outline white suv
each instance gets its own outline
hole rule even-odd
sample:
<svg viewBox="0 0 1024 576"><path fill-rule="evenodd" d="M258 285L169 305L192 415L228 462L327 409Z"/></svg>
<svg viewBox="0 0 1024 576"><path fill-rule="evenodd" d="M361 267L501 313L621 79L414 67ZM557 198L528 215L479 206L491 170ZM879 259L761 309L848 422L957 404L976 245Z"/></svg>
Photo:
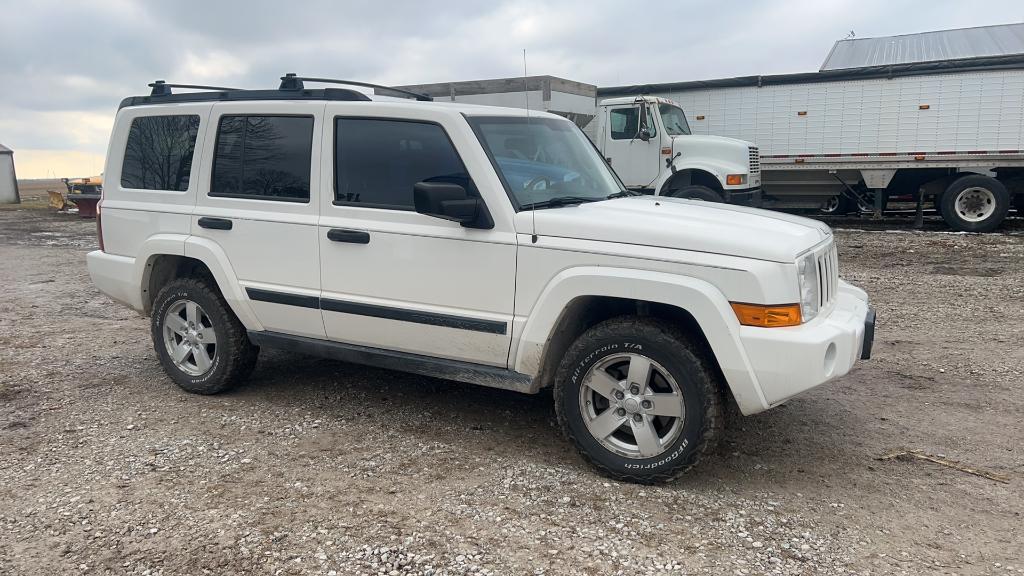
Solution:
<svg viewBox="0 0 1024 576"><path fill-rule="evenodd" d="M587 460L614 478L643 482L672 479L692 467L720 436L723 405L733 398L744 415L763 411L798 393L845 374L871 351L875 318L864 292L840 280L832 233L819 222L757 209L629 193L578 127L560 116L523 110L435 103L340 88L306 89L301 78L288 75L279 90L220 90L174 94L159 81L150 96L126 98L118 111L107 157L98 249L87 256L92 281L107 295L150 316L155 350L171 379L190 392L213 394L247 379L261 347L275 347L528 393L552 387L560 426Z"/></svg>

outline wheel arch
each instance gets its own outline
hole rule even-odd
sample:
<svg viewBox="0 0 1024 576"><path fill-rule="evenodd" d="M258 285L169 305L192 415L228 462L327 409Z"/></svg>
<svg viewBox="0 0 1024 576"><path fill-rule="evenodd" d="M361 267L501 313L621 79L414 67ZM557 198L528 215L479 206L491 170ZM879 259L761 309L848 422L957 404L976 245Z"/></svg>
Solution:
<svg viewBox="0 0 1024 576"><path fill-rule="evenodd" d="M533 389L538 390L552 385L558 365L564 353L580 333L606 319L631 314L663 318L678 324L703 347L717 372L745 414L757 412L768 407L738 338L739 326L728 302L718 290L703 280L650 271L609 269L604 267L572 269L561 272L545 289L523 329L514 363L515 371L533 375Z"/></svg>
<svg viewBox="0 0 1024 576"><path fill-rule="evenodd" d="M720 179L711 170L700 168L687 168L678 170L670 175L661 185L658 190L658 195L665 195L669 190L689 185L700 185L705 186L717 192L721 193L724 189Z"/></svg>
<svg viewBox="0 0 1024 576"><path fill-rule="evenodd" d="M259 330L263 329L252 310L226 255L218 245L206 239L189 236L175 245L177 249L170 249L166 245L162 251L159 246L152 246L140 260L144 264L138 277L144 314L151 313L154 300L161 287L174 278L185 277L203 277L211 281L224 298L234 313L248 330Z"/></svg>

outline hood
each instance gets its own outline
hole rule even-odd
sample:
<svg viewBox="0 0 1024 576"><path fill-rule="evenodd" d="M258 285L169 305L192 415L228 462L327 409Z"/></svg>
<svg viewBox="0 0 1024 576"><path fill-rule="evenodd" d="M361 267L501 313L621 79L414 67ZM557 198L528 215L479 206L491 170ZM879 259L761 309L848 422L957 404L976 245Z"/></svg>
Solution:
<svg viewBox="0 0 1024 576"><path fill-rule="evenodd" d="M681 142L685 140L690 140L703 143L718 144L725 146L734 146L739 148L746 152L749 148L755 145L751 142L734 138L720 136L710 135L690 134L692 135L680 135L672 136L673 143L677 142Z"/></svg>
<svg viewBox="0 0 1024 576"><path fill-rule="evenodd" d="M534 215L535 233L542 236L560 237L688 250L787 263L792 263L800 253L818 244L831 235L831 230L824 224L814 220L777 212L725 204L658 196L638 196L537 211Z"/></svg>

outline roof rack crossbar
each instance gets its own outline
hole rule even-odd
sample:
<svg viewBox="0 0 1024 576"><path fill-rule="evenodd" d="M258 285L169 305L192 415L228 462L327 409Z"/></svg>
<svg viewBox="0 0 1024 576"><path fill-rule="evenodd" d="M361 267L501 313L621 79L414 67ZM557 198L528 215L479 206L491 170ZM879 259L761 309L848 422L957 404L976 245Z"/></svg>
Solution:
<svg viewBox="0 0 1024 576"><path fill-rule="evenodd" d="M391 87L363 82L338 79L307 77L298 76L294 73L288 73L281 78L280 90L300 90L304 89L304 81L323 83L347 85L363 87L396 94L406 97L411 97L418 101L433 101L432 97L428 95Z"/></svg>
<svg viewBox="0 0 1024 576"><path fill-rule="evenodd" d="M234 88L211 86L183 84L168 83L163 80L157 80L147 85L152 88L150 96L166 96L172 94L171 88L179 88L224 91L236 91L241 89Z"/></svg>

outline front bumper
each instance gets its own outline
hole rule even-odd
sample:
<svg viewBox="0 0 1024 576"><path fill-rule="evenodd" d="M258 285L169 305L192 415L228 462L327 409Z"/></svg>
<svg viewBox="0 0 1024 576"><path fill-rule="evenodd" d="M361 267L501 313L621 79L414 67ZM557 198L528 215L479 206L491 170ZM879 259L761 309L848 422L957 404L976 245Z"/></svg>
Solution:
<svg viewBox="0 0 1024 576"><path fill-rule="evenodd" d="M723 191L723 199L726 203L744 205L755 207L761 206L762 192L760 186L752 188L731 190L727 189Z"/></svg>
<svg viewBox="0 0 1024 576"><path fill-rule="evenodd" d="M836 301L831 310L800 326L789 328L775 328L741 327L740 336L752 371L756 376L766 407L774 406L797 394L847 374L858 360L870 357L874 336L875 313L869 305L865 292L840 280Z"/></svg>

